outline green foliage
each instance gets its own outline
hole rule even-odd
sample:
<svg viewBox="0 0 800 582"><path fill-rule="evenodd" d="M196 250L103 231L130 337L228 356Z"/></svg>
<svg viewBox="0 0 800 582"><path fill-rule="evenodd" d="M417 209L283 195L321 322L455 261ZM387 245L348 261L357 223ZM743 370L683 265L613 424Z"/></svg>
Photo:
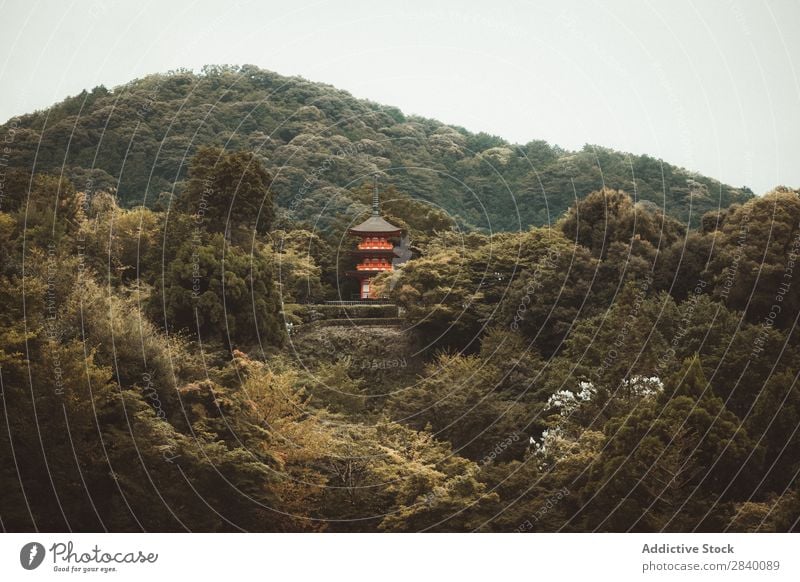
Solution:
<svg viewBox="0 0 800 582"><path fill-rule="evenodd" d="M339 528L359 531L374 525L389 531L445 531L469 529L475 517L455 513L464 507L479 506L482 500L492 500L495 496L485 495L486 489L475 477L477 470L474 464L452 453L448 444L436 441L429 433L414 431L394 423L381 422L372 427L353 425L340 429L335 447L336 454L323 467L331 485L325 492L326 519L346 520Z"/></svg>
<svg viewBox="0 0 800 582"><path fill-rule="evenodd" d="M594 256L605 257L611 244L615 242L629 243L633 239L640 239L648 242L655 247L667 247L685 234L685 229L680 223L661 214L658 210L651 212L642 204L637 204L624 192L605 188L590 194L571 208L560 222L560 226L566 237L592 250Z"/></svg>
<svg viewBox="0 0 800 582"><path fill-rule="evenodd" d="M799 193L782 187L761 199L656 161L592 147L571 153L538 141L517 147L488 134L474 134L363 101L326 87L244 66L148 77L109 92L102 87L20 120L14 142L0 207L0 472L2 525L8 531L473 531L787 531L797 528L800 512L798 436L800 354L795 325L800 306L793 279L800 245ZM344 231L369 211L371 191L363 178L381 173L382 210L412 238L414 258L375 283L394 305L346 307L319 303L350 292L339 274L352 264ZM38 171L58 167L60 178Z"/></svg>
<svg viewBox="0 0 800 582"><path fill-rule="evenodd" d="M285 213L300 221L326 229L344 211L349 219L361 211L352 203L365 201L350 191L353 181L380 171L383 180L417 200L414 225L423 217L429 226L453 221L488 230L526 230L529 226L551 224L571 206L575 198L604 187L637 192L637 202L648 201L682 222L697 224L704 213L748 200L753 194L744 189L736 189L650 157L626 154L591 145L573 153L537 140L518 146L484 133L476 134L429 119L405 115L395 108L360 100L332 87L243 65L239 67L207 67L198 73L183 71L148 76L109 90L102 87L68 98L46 110L19 117L8 157L16 167L43 172L67 171L81 191L114 186L124 205L155 205L163 192L186 189L190 206L196 202L204 172L187 169L185 162L201 150L206 168L217 167L234 179L211 206L213 228L223 230L228 210L250 220L248 225L269 228L269 207L261 206L260 177L241 168L250 164L243 153L237 162L203 149L207 146L253 152L273 178L269 190ZM396 214L395 204L387 203L387 211ZM453 219L446 220L438 209L444 209ZM238 189L233 185L246 174Z"/></svg>
<svg viewBox="0 0 800 582"><path fill-rule="evenodd" d="M328 257L323 254L323 245L317 235L304 230L296 230L288 232L275 232L273 236L275 241L271 246L274 258L276 278L280 287L281 299L283 303L306 303L321 300L325 296L321 263L329 267Z"/></svg>
<svg viewBox="0 0 800 582"><path fill-rule="evenodd" d="M366 403L364 385L364 380L359 378L352 378L349 373L352 368L352 358L345 358L334 363L325 363L308 376L305 382L309 391L313 396L313 403L318 406L326 407L331 411L346 413L352 416L356 416L364 410Z"/></svg>
<svg viewBox="0 0 800 582"><path fill-rule="evenodd" d="M203 338L217 339L235 346L258 341L267 344L280 344L283 340L283 332L273 285L271 260L266 248L256 248L249 254L238 247L229 245L221 234L201 235L198 240L189 240L178 249L176 258L166 267L162 288L157 288L151 299L151 312L156 319L163 309L163 325L171 330L186 330Z"/></svg>
<svg viewBox="0 0 800 582"><path fill-rule="evenodd" d="M244 237L253 232L263 233L270 230L274 217L273 195L270 189L271 177L263 167L260 160L253 153L241 151L230 153L215 147L204 147L199 149L192 159L186 186L176 202L176 209L195 218L195 222L211 233L225 233L232 231Z"/></svg>
<svg viewBox="0 0 800 582"><path fill-rule="evenodd" d="M779 188L774 191L731 210L718 232L721 251L714 262L717 281L717 294L733 309L745 311L751 320L765 320L781 328L791 327L800 309L800 295L796 291L793 268L800 254L800 193L786 188Z"/></svg>
<svg viewBox="0 0 800 582"><path fill-rule="evenodd" d="M684 531L690 524L705 529L717 529L709 500L715 503L733 494L740 482L738 472L743 465L756 462L751 455L757 451L738 419L724 407L722 400L714 394L702 371L699 359L695 357L685 362L683 368L676 372L659 397L632 411L628 416L608 423L605 430L608 441L593 473L593 481L586 487L592 491L593 501L582 513L592 528L617 530L624 527L642 531L667 530Z"/></svg>
<svg viewBox="0 0 800 582"><path fill-rule="evenodd" d="M524 411L518 404L497 393L498 372L476 357L440 355L426 370L426 377L414 385L395 394L388 403L388 409L393 418L418 429L429 429L437 438L444 439L452 443L457 452L469 458L478 460L489 454L497 443L517 433L525 424ZM514 450L505 451L513 456Z"/></svg>

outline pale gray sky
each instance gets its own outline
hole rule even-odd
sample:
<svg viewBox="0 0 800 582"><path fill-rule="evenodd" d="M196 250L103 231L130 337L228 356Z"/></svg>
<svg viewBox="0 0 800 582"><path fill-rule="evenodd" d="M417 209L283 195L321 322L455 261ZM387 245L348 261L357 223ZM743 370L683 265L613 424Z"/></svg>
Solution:
<svg viewBox="0 0 800 582"><path fill-rule="evenodd" d="M330 83L352 94L477 131L485 131L521 143L540 138L573 150L589 142L635 153L646 153L738 186L749 185L759 194L778 184L800 185L800 0L684 0L550 1L377 1L235 0L208 2L153 0L13 0L0 3L0 120L46 106L99 83L111 87L145 75L181 67L199 69L203 64L250 63L280 73Z"/></svg>

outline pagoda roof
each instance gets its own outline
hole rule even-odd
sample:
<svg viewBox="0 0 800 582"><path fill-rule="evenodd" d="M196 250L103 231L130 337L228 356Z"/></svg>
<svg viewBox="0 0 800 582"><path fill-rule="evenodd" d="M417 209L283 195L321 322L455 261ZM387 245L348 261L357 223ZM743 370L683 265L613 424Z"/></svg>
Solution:
<svg viewBox="0 0 800 582"><path fill-rule="evenodd" d="M354 227L350 228L350 233L361 234L370 234L375 233L379 234L384 233L398 233L402 231L402 229L388 222L380 216L373 213L367 220Z"/></svg>

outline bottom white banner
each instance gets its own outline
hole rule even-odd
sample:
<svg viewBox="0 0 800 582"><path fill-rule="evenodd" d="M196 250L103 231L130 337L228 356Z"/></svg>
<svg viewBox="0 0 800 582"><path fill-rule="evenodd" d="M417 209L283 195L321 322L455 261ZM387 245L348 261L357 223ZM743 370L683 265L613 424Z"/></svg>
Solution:
<svg viewBox="0 0 800 582"><path fill-rule="evenodd" d="M680 580L725 579L738 580L800 580L800 538L791 534L315 534L1 534L0 539L0 580L140 580L144 578L198 580L287 579L336 581L412 580L464 580L545 579L549 576L566 576L568 580Z"/></svg>

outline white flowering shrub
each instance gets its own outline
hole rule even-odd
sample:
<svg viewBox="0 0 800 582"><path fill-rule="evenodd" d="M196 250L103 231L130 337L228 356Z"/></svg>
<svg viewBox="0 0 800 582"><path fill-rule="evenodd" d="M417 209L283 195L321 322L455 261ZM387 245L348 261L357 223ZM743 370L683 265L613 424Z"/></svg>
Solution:
<svg viewBox="0 0 800 582"><path fill-rule="evenodd" d="M573 441L565 436L561 427L557 427L543 431L541 439L535 442L533 446L532 455L536 460L537 466L540 470L544 470L563 455L571 445Z"/></svg>
<svg viewBox="0 0 800 582"><path fill-rule="evenodd" d="M574 412L582 404L590 401L595 397L597 390L593 383L586 381L581 381L578 385L578 390L575 392L568 390L561 390L551 395L546 404L548 409L558 409L560 416L568 416Z"/></svg>
<svg viewBox="0 0 800 582"><path fill-rule="evenodd" d="M654 396L663 392L664 386L663 382L659 377L655 376L650 377L637 375L629 379L623 380L622 385L623 393L632 396L643 398Z"/></svg>

